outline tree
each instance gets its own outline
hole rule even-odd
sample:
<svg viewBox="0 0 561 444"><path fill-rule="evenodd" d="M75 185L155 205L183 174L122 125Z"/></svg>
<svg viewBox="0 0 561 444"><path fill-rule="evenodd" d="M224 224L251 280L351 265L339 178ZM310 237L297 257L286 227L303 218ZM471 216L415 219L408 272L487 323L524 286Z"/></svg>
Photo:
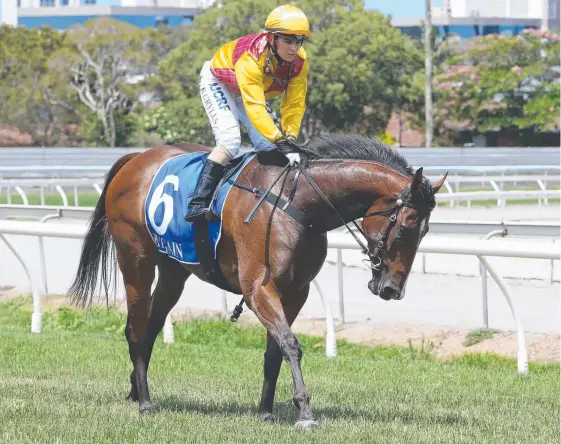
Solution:
<svg viewBox="0 0 561 444"><path fill-rule="evenodd" d="M466 129L479 133L508 129L524 129L546 131L559 128L560 95L559 84L560 49L559 36L551 33L532 30L527 30L518 36L508 37L497 35L489 35L472 39L466 45L455 50L453 54L445 63L443 71L434 81L440 96L436 108L436 114L442 132Z"/></svg>
<svg viewBox="0 0 561 444"><path fill-rule="evenodd" d="M44 146L56 142L68 123L76 122L75 104L67 96L63 83L59 77L50 75L48 68L48 60L50 56L64 46L66 41L66 34L47 27L36 29L16 28L5 25L0 27L0 123L18 128L21 132L30 134L34 144Z"/></svg>
<svg viewBox="0 0 561 444"><path fill-rule="evenodd" d="M400 147L402 143L403 120L408 121L408 125L420 128L425 126L424 99L425 77L424 66L418 66L418 69L412 73L401 74L400 79L400 84L396 91L395 102L395 112L397 113L399 129L398 127L397 143Z"/></svg>
<svg viewBox="0 0 561 444"><path fill-rule="evenodd" d="M406 121L408 126L417 128L424 129L426 124L425 101L425 66L423 61L417 56L424 53L424 39L416 37L409 37L418 51L407 67L411 68L400 76L400 85L397 90L395 112L397 113L399 122L398 139L398 143L401 147L401 138L403 121ZM432 47L432 59L433 73L450 57L453 46L448 41L448 37L439 37L437 29L433 27L431 47ZM432 90L433 103L437 100L439 91Z"/></svg>
<svg viewBox="0 0 561 444"><path fill-rule="evenodd" d="M139 83L135 82L134 75L139 76L141 81L150 70L150 64L154 62L153 52L148 49L153 43L154 31L142 31L126 23L108 18L100 18L87 21L83 26L72 27L67 34L68 45L60 50L50 58L49 64L52 70L68 80L68 85L75 93L81 102L100 122L104 143L114 147L117 141L119 128L117 118L125 118L138 101Z"/></svg>
<svg viewBox="0 0 561 444"><path fill-rule="evenodd" d="M308 105L301 132L306 136L325 131L357 131L373 135L384 129L396 103L396 92L406 77L414 74L422 55L412 42L397 29L392 27L388 19L375 11L365 11L363 0L302 0L295 4L307 13L314 33L305 45L310 61ZM178 129L179 139L207 143L212 136L199 96L199 72L202 66L222 44L247 34L261 32L266 16L282 1L226 0L218 7L211 8L196 18L187 42L171 52L159 65L159 76L163 91L162 99L167 109L184 110L176 115L166 113L166 117L178 122L172 125ZM278 108L278 99L272 106Z"/></svg>
<svg viewBox="0 0 561 444"><path fill-rule="evenodd" d="M412 41L391 25L388 18L375 11L365 11L360 1L351 6L337 5L333 10L333 14L324 29L314 34L307 48L311 59L310 79L309 112L306 117L304 130L311 135L326 129L332 131L357 131L374 136L385 128L393 110L397 106L398 91L405 83L405 79L412 77L422 64L422 54Z"/></svg>

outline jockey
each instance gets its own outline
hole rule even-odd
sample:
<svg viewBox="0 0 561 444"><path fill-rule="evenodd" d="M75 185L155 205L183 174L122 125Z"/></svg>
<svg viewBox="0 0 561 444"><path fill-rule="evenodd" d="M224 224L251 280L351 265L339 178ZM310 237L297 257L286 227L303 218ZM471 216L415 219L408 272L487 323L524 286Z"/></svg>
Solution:
<svg viewBox="0 0 561 444"><path fill-rule="evenodd" d="M277 149L287 157L292 165L300 160L296 143L306 106L308 60L302 45L310 33L308 20L301 10L291 5L283 5L275 9L269 14L262 33L245 36L224 45L216 52L210 61L205 62L200 73L200 94L217 144L207 158L185 217L186 221L201 220L211 216L209 206L214 189L222 176L225 166L239 153L241 144L240 122L244 124L256 152ZM283 93L284 97L281 107L281 131L276 125L267 100Z"/></svg>

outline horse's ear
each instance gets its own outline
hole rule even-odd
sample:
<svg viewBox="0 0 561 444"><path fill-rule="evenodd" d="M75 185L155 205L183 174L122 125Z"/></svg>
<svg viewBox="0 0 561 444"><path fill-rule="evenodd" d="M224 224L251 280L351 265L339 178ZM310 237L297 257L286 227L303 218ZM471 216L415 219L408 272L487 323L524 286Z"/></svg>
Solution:
<svg viewBox="0 0 561 444"><path fill-rule="evenodd" d="M433 190L435 194L438 193L438 192L444 183L447 177L448 173L448 172L444 174L441 179L438 180L433 186Z"/></svg>
<svg viewBox="0 0 561 444"><path fill-rule="evenodd" d="M411 189L413 193L417 190L418 190L421 184L422 184L423 176L423 167L419 167L416 171L412 180Z"/></svg>

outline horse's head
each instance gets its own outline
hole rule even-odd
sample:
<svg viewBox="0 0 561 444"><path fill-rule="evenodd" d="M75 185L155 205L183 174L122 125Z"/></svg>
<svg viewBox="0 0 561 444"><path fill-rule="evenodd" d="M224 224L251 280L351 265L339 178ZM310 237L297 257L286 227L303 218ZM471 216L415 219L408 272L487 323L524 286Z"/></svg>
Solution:
<svg viewBox="0 0 561 444"><path fill-rule="evenodd" d="M411 269L419 244L428 231L430 215L435 206L435 200L434 195L438 192L445 180L446 174L435 184L431 185L428 179L423 177L421 167L415 173L411 182L398 195L394 194L388 198L378 199L374 205L370 207L362 222L363 229L368 239L368 244L370 263L372 267L372 279L368 285L370 290L385 300L399 300L403 298L407 279Z"/></svg>

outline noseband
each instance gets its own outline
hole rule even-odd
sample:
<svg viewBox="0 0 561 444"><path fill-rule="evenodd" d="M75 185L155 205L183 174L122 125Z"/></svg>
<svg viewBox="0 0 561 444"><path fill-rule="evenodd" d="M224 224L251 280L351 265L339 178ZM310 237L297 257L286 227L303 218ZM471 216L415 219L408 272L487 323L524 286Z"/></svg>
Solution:
<svg viewBox="0 0 561 444"><path fill-rule="evenodd" d="M427 207L412 203L411 184L409 184L399 195L394 205L383 210L367 213L363 218L389 213L390 213L388 225L385 232L378 240L374 252L368 251L366 254L368 255L368 259L364 259L363 262L369 262L369 265L373 270L380 271L380 267L382 263L382 257L383 249L386 245L387 239L397 220L397 218L401 208L406 207L420 211L427 212L431 210ZM365 237L367 236L362 229L356 225L361 234Z"/></svg>

